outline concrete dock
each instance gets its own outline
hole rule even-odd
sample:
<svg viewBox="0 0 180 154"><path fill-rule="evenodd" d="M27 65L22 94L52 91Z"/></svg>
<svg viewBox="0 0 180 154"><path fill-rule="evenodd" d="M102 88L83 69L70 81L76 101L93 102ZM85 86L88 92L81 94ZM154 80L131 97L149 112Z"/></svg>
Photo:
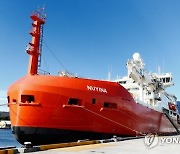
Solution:
<svg viewBox="0 0 180 154"><path fill-rule="evenodd" d="M93 141L85 141L79 142L65 143L48 145L44 145L31 148L24 148L5 150L4 151L0 150L0 154L15 153L28 153L28 152L36 154L80 154L90 154L94 153L109 154L154 154L171 154L171 153L175 154L179 154L180 152L180 135L176 136L154 137L132 139L122 140L115 140ZM103 142L109 142L107 143L101 143Z"/></svg>
<svg viewBox="0 0 180 154"><path fill-rule="evenodd" d="M47 154L51 153L60 154L94 154L92 153L105 154L157 154L179 154L180 152L180 143L169 143L171 141L168 141L168 143L161 143L160 144L161 140L155 147L151 148L147 147L144 142L144 138L140 138L142 139L125 140L127 141L114 142L98 144L94 144L81 146L70 147L55 149L45 151L37 152L34 153L38 154Z"/></svg>

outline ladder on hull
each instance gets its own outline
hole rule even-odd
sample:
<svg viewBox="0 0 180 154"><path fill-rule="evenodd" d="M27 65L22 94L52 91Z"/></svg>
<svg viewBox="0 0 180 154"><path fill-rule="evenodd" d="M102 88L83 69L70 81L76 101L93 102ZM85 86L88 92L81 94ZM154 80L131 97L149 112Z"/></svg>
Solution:
<svg viewBox="0 0 180 154"><path fill-rule="evenodd" d="M169 115L168 111L169 112L167 109L163 109L163 113L167 118L176 130L178 135L179 133L180 135L180 132L177 126L174 122Z"/></svg>

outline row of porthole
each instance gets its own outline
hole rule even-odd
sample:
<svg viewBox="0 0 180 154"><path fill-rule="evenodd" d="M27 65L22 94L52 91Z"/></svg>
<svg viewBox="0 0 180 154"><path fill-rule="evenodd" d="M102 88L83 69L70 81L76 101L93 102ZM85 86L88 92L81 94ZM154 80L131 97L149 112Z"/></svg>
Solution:
<svg viewBox="0 0 180 154"><path fill-rule="evenodd" d="M81 106L82 104L82 100L80 99L75 98L71 98L68 100L68 104L71 105L77 105ZM117 109L117 104L115 103L104 102L103 106L104 108ZM92 100L92 104L96 104L96 100L94 97Z"/></svg>

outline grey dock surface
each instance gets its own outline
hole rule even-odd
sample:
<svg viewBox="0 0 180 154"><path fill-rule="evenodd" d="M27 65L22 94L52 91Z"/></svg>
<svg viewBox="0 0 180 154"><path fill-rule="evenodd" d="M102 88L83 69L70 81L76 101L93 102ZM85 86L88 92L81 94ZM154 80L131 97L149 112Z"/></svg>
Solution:
<svg viewBox="0 0 180 154"><path fill-rule="evenodd" d="M157 154L179 154L180 152L180 136L172 136L170 137L169 136L162 138L158 137L158 144L151 148L144 143L144 138L135 139L131 140L127 140L118 142L113 142L107 143L95 144L79 146L69 147L54 149L43 151L35 152L35 154L47 154L51 153L60 154L97 154L95 153L102 154ZM178 139L178 143L173 143L177 141ZM172 139L175 138L174 140Z"/></svg>
<svg viewBox="0 0 180 154"><path fill-rule="evenodd" d="M23 153L44 154L97 154L149 154L180 154L180 135L176 135L178 136L164 136L147 138L132 138L122 139L118 140L113 138L113 139L104 140L90 141L74 142L68 143L64 143L47 145L43 145L37 146L30 148L22 148L8 149L0 150L0 154L5 154L9 153L10 154ZM150 139L151 140L146 140L146 139Z"/></svg>

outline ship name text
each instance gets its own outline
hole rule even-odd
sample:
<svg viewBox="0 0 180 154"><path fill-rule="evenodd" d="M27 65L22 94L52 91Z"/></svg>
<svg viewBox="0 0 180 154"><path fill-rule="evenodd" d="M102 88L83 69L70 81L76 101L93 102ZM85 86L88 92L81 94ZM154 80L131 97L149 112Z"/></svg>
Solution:
<svg viewBox="0 0 180 154"><path fill-rule="evenodd" d="M108 93L107 92L106 88L104 88L92 86L87 85L87 89L91 91L95 91L104 93Z"/></svg>

